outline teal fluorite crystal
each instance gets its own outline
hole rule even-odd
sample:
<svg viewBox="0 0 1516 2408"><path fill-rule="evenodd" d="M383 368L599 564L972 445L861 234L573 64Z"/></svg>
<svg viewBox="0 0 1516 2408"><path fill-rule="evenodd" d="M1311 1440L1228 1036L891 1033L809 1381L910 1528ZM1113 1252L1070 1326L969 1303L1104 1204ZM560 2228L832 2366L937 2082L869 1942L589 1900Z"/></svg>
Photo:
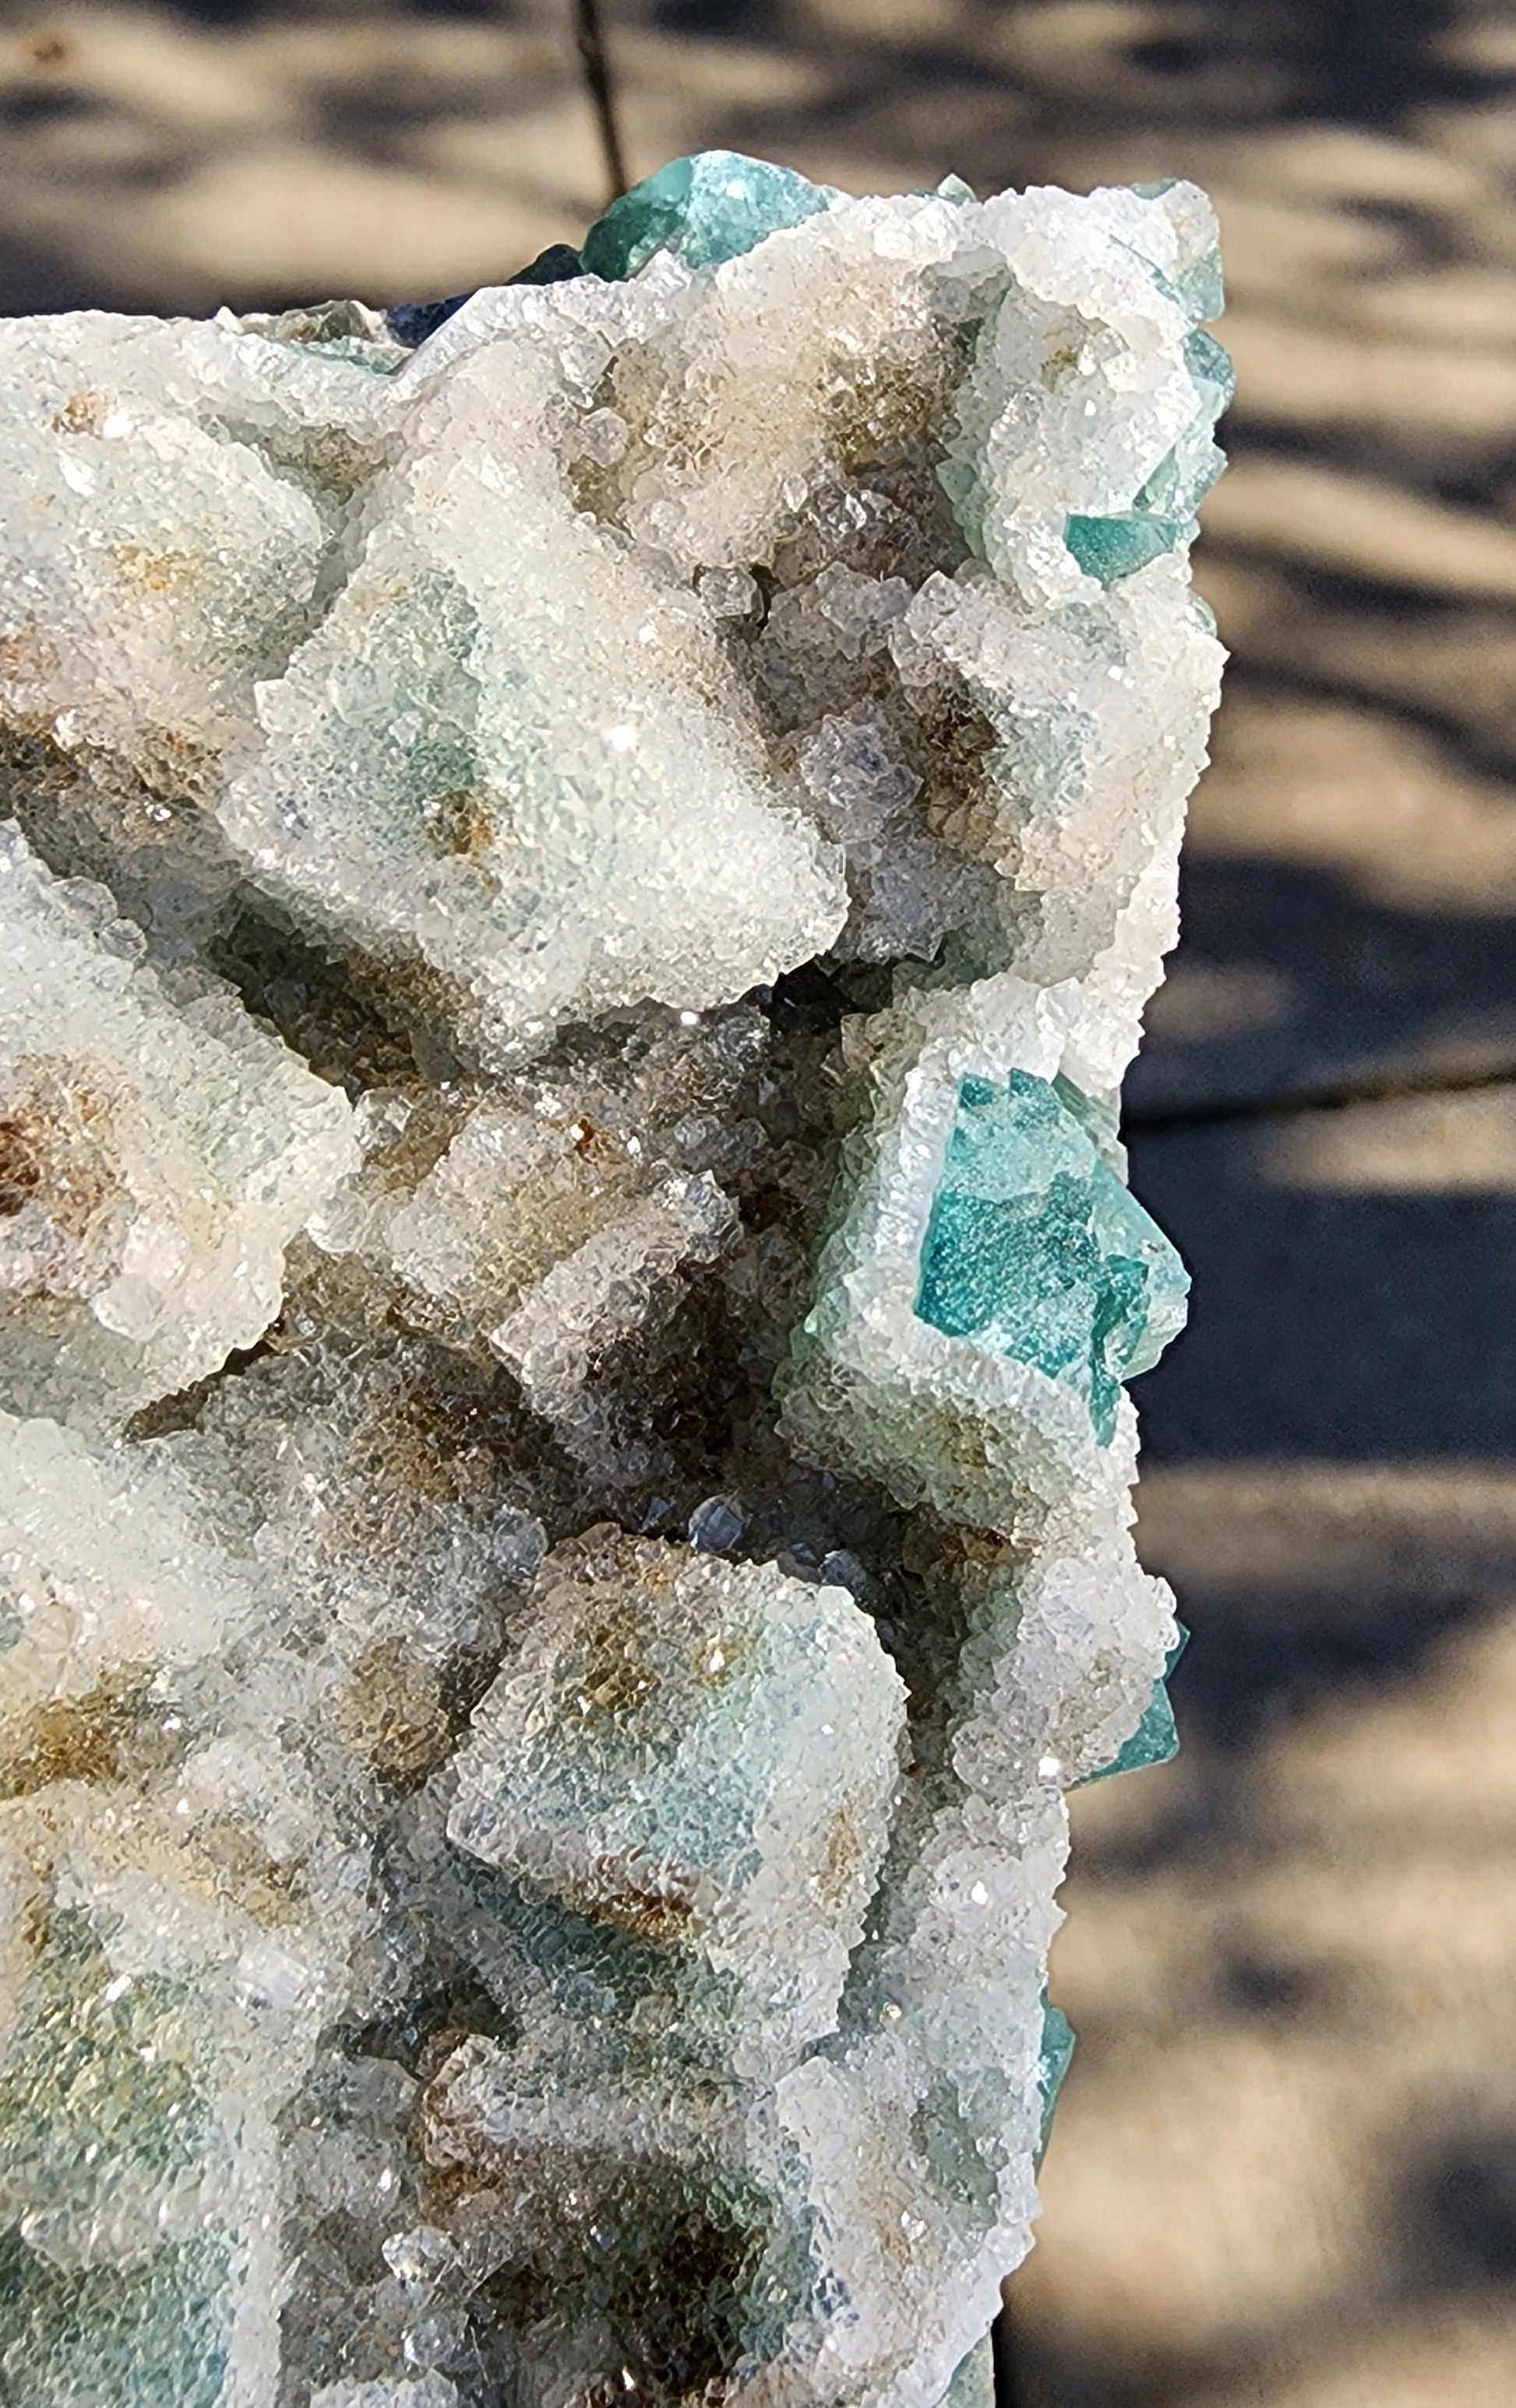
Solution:
<svg viewBox="0 0 1516 2408"><path fill-rule="evenodd" d="M27 2408L78 2408L85 2401L113 2408L218 2408L231 2340L233 2297L225 2249L207 2238L149 2249L130 2262L59 2266L25 2246L15 2230L0 2234L0 2401Z"/></svg>
<svg viewBox="0 0 1516 2408"><path fill-rule="evenodd" d="M1232 398L1235 381L1229 359L1220 344L1202 328L1192 333L1185 343L1186 363L1202 407L1201 415L1180 444L1168 452L1125 511L1103 517L1072 515L1065 522L1065 539L1081 567L1107 586L1137 570L1177 543L1194 538L1197 506L1223 469L1224 457L1209 433Z"/></svg>
<svg viewBox="0 0 1516 2408"><path fill-rule="evenodd" d="M676 160L621 196L590 229L580 252L583 270L610 281L632 276L660 249L677 252L692 268L716 264L746 253L771 233L796 225L823 209L835 195L833 188L815 185L793 171L730 151L711 150Z"/></svg>
<svg viewBox="0 0 1516 2408"><path fill-rule="evenodd" d="M1041 2125L1037 2161L1039 2166L1049 2142L1057 2099L1075 2048L1075 2034L1064 2013L1044 1997L1043 2023L1038 2063L1037 2086L1041 2106Z"/></svg>
<svg viewBox="0 0 1516 2408"><path fill-rule="evenodd" d="M1230 404L1236 392L1236 373L1225 348L1203 327L1194 329L1186 339L1185 354L1190 373L1210 428L1214 426ZM1217 454L1217 464L1195 496L1196 500L1209 488L1224 466L1224 455Z"/></svg>
<svg viewBox="0 0 1516 2408"><path fill-rule="evenodd" d="M608 281L620 281L635 274L659 249L676 251L692 266L710 265L744 254L775 231L799 224L826 207L836 188L813 185L793 171L732 151L717 150L677 159L619 197L591 228L580 251L561 242L551 245L508 280L511 285L550 286L591 273ZM418 346L460 308L467 294L435 302L399 305L386 312L390 331L407 346ZM935 196L961 204L974 201L973 188L961 178L949 174L932 191Z"/></svg>
<svg viewBox="0 0 1516 2408"><path fill-rule="evenodd" d="M1126 516L1107 518L1072 515L1065 522L1065 539L1081 568L1108 586L1141 568L1175 545L1184 531L1184 520L1152 510L1146 502L1146 488Z"/></svg>
<svg viewBox="0 0 1516 2408"><path fill-rule="evenodd" d="M117 2193L129 2182L165 2181L209 2146L209 2113L195 2070L190 2026L193 2004L182 1985L150 1973L114 1992L107 1958L81 1914L62 1913L53 1917L24 2010L10 2029L0 2074L0 2200L25 2180L56 2214L79 2207L103 2173Z"/></svg>
<svg viewBox="0 0 1516 2408"><path fill-rule="evenodd" d="M1179 1326L1184 1272L1124 1184L1118 1084L1171 931L1182 800L1202 762L1221 654L1183 572L1222 371L1194 325L1219 299L1200 193L842 195L727 151L678 162L500 288L385 313L351 302L201 322L77 313L0 322L0 420L29 635L15 811L0 831L0 1110L21 1149L0 1253L30 1272L0 1310L0 1767L11 1940L0 1956L0 2408L551 2408L782 2400L785 2408L994 2408L989 2314L1029 2238L1033 2181L1074 2041L1043 1987L1074 1777L1166 1755L1169 1592L1139 1565L1129 1513L1137 1422L1120 1389ZM147 778L164 824L119 807Z"/></svg>
<svg viewBox="0 0 1516 2408"><path fill-rule="evenodd" d="M1192 318L1204 322L1222 316L1224 307L1223 266L1219 246L1214 246L1202 252L1172 278L1155 279L1168 291L1172 293ZM1178 179L1166 178L1136 183L1130 188L1142 199L1160 199L1176 189Z"/></svg>
<svg viewBox="0 0 1516 2408"><path fill-rule="evenodd" d="M1173 1248L1097 1151L1084 1120L1047 1081L1015 1070L1003 1084L971 1075L959 1083L958 1111L922 1248L916 1312L949 1337L975 1337L983 1347L1033 1366L1083 1396L1101 1443L1113 1435L1120 1383L1151 1365L1180 1324L1188 1278Z"/></svg>
<svg viewBox="0 0 1516 2408"><path fill-rule="evenodd" d="M940 2408L994 2408L995 2389L993 2342L987 2334L961 2363L940 2404Z"/></svg>
<svg viewBox="0 0 1516 2408"><path fill-rule="evenodd" d="M1175 1645L1167 1653L1164 1673L1154 1684L1152 1694L1138 1724L1117 1756L1108 1764L1084 1778L1089 1783L1170 1760L1179 1753L1180 1740L1166 1684L1189 1643L1189 1631L1180 1624Z"/></svg>

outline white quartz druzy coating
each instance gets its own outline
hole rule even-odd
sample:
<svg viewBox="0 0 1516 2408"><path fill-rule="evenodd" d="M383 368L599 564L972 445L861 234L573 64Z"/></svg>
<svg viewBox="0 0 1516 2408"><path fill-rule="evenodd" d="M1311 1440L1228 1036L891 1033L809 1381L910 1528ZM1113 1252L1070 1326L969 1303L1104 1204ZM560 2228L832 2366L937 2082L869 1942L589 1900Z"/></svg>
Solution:
<svg viewBox="0 0 1516 2408"><path fill-rule="evenodd" d="M208 324L86 315L0 324L0 2400L57 2408L984 2408L998 2284L1026 2247L1060 2028L1044 1994L1070 1786L1131 1745L1176 1635L1167 1590L1140 1571L1129 1535L1137 1418L1123 1390L1181 1317L1183 1272L1126 1189L1114 1106L1176 920L1177 850L1222 663L1186 564L1225 389L1211 213L1194 189L853 198L718 153L651 179L547 277L477 294L415 347L359 304Z"/></svg>
<svg viewBox="0 0 1516 2408"><path fill-rule="evenodd" d="M869 1622L847 1590L608 1531L592 1534L549 1558L538 1576L537 1611L522 1644L475 1712L470 1741L459 1756L449 1835L461 1846L633 1931L678 1937L750 1992L751 2023L789 2046L834 2029L841 1987L880 1866L898 1773L905 1692Z"/></svg>
<svg viewBox="0 0 1516 2408"><path fill-rule="evenodd" d="M253 1344L279 1310L283 1248L316 1202L359 1160L347 1100L250 1018L231 992L182 967L162 979L147 961L141 935L100 887L54 880L11 824L0 824L0 1106L7 1209L0 1222L0 1400L21 1411L64 1412L107 1420L220 1368L233 1348Z"/></svg>

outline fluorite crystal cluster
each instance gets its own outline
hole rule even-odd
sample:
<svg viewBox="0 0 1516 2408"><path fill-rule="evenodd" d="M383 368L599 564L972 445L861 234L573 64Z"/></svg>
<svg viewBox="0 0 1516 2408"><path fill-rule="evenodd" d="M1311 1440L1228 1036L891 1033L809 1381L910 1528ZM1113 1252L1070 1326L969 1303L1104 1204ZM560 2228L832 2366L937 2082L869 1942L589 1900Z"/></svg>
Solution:
<svg viewBox="0 0 1516 2408"><path fill-rule="evenodd" d="M1027 2244L1037 2148L1069 2036L1044 1991L1070 1784L1169 1742L1154 1683L1176 1639L1169 1598L1132 1552L1135 1416L1121 1390L1179 1325L1183 1273L1125 1186L1113 1108L1175 921L1176 852L1222 659L1184 558L1225 392L1212 216L1194 188L851 198L722 154L670 168L515 284L390 322L356 305L207 323L83 315L10 322L0 336L0 704L7 821L0 830L0 2396L14 2408L906 2408L982 2399L998 2283Z"/></svg>

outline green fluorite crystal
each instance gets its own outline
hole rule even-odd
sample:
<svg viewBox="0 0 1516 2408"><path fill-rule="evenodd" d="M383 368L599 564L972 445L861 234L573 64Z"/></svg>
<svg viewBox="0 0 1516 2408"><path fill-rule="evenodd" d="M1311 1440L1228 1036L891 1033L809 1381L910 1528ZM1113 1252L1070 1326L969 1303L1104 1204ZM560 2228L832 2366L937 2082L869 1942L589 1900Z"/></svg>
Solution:
<svg viewBox="0 0 1516 2408"><path fill-rule="evenodd" d="M508 280L513 285L548 286L574 280L583 272L581 255L570 246L560 242L550 245Z"/></svg>
<svg viewBox="0 0 1516 2408"><path fill-rule="evenodd" d="M693 268L742 256L772 232L794 226L824 208L835 195L833 188L815 185L793 171L731 151L712 150L675 160L622 195L589 230L580 253L584 270L610 281L632 276L659 250L674 251Z"/></svg>
<svg viewBox="0 0 1516 2408"><path fill-rule="evenodd" d="M1180 1740L1166 1684L1189 1643L1189 1631L1180 1624L1175 1645L1167 1653L1164 1673L1154 1684L1151 1697L1134 1732L1109 1764L1084 1777L1089 1783L1170 1760L1179 1753Z"/></svg>
<svg viewBox="0 0 1516 2408"><path fill-rule="evenodd" d="M123 2263L59 2266L25 2246L18 2231L0 2232L0 2401L27 2408L78 2408L85 2401L114 2408L218 2408L230 2344L232 2295L226 2250L209 2239L165 2243Z"/></svg>
<svg viewBox="0 0 1516 2408"><path fill-rule="evenodd" d="M1202 250L1168 279L1161 280L1194 321L1207 322L1222 316L1225 304L1223 266L1219 244ZM1135 183L1130 189L1143 199L1160 199L1179 189L1178 179L1170 177Z"/></svg>
<svg viewBox="0 0 1516 2408"><path fill-rule="evenodd" d="M9 2034L0 2078L0 2205L11 2195L29 2195L53 2214L82 2215L103 2174L118 2201L125 2185L164 2183L208 2148L210 2117L194 2065L194 2005L181 1985L152 1973L118 1987L111 1983L108 1962L81 1915L63 1912L53 1918L35 1981Z"/></svg>
<svg viewBox="0 0 1516 2408"><path fill-rule="evenodd" d="M1038 2066L1037 2086L1041 2107L1041 2123L1037 2162L1039 2166L1049 2142L1057 2099L1074 2051L1076 2036L1064 2013L1044 1997L1044 2011Z"/></svg>
<svg viewBox="0 0 1516 2408"><path fill-rule="evenodd" d="M1065 539L1082 569L1108 586L1143 567L1175 544L1184 531L1184 520L1151 509L1147 487L1127 514L1118 517L1070 516L1065 523Z"/></svg>
<svg viewBox="0 0 1516 2408"><path fill-rule="evenodd" d="M1201 406L1201 415L1180 444L1167 453L1124 512L1107 516L1070 515L1065 524L1065 539L1081 567L1107 586L1140 568L1177 543L1194 538L1197 507L1224 466L1224 457L1209 433L1232 398L1235 382L1229 359L1220 344L1202 328L1192 333L1185 345L1186 363Z"/></svg>
<svg viewBox="0 0 1516 2408"><path fill-rule="evenodd" d="M939 2408L994 2408L995 2389L993 2342L988 2334L960 2364Z"/></svg>
<svg viewBox="0 0 1516 2408"><path fill-rule="evenodd" d="M973 1075L960 1082L958 1112L923 1243L916 1313L950 1337L973 1337L987 1348L1035 1367L1084 1397L1101 1443L1112 1437L1121 1381L1151 1366L1180 1322L1188 1278L1173 1248L1100 1154L1083 1122L1092 1106L1076 1112L1050 1082L1018 1069L1002 1084Z"/></svg>
<svg viewBox="0 0 1516 2408"><path fill-rule="evenodd" d="M0 1786L16 1941L0 1954L0 2408L557 2408L575 2399L992 2408L988 2315L1028 2239L1032 2170L1073 2041L1041 1987L1072 1772L1103 1763L1142 1713L1173 1625L1130 1539L1133 1418L1119 1391L1179 1325L1183 1271L1127 1190L1111 1104L1173 925L1173 866L1221 662L1182 562L1221 373L1192 324L1215 306L1210 215L1199 193L836 195L730 152L678 162L501 290L378 316L355 304L207 322L78 314L0 322L0 421L30 644L0 867L0 1110L21 1152L0 1238ZM1159 542L1174 548L1107 591L1061 539L1078 508L1108 577ZM982 555L967 575L946 480Z"/></svg>

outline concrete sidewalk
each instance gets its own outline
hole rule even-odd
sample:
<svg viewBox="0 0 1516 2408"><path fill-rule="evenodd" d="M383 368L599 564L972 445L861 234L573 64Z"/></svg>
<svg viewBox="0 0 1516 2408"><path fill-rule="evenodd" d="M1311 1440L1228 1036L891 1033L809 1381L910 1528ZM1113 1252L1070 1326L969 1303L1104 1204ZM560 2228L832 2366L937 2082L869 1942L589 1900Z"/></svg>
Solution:
<svg viewBox="0 0 1516 2408"><path fill-rule="evenodd" d="M1046 2172L1040 2246L1012 2285L1005 2386L1016 2408L1509 2408L1516 2390L1516 28L1508 8L1442 0L607 0L633 172L712 141L765 151L854 188L925 183L952 166L980 184L1196 175L1223 211L1240 390L1199 573L1237 656L1185 864L1185 933L1129 1092L1134 1179L1195 1269L1192 1330L1146 1383L1142 1547L1173 1579L1197 1639L1177 1680L1180 1764L1083 1792L1053 1990L1080 2036ZM599 157L561 10L346 1L285 12L209 0L203 8L8 8L0 13L0 307L210 308L352 291L389 300L458 292L579 231L602 198Z"/></svg>

